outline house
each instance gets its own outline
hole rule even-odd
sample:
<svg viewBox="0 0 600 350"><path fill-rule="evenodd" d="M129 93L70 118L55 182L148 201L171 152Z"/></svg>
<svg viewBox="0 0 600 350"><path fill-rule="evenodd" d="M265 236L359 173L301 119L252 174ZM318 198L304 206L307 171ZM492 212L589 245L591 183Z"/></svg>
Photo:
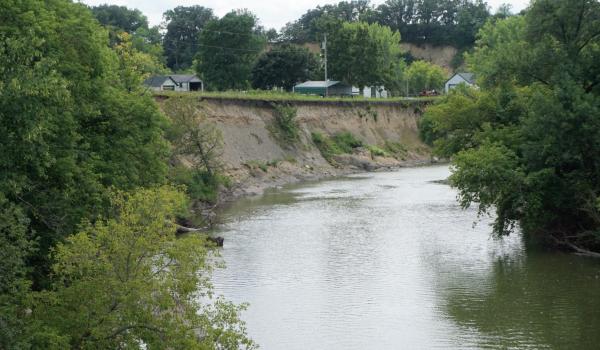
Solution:
<svg viewBox="0 0 600 350"><path fill-rule="evenodd" d="M458 85L462 83L463 83L469 86L475 86L475 81L474 74L472 73L468 73L465 72L461 73L457 73L448 80L445 84L445 92L447 93L452 89Z"/></svg>
<svg viewBox="0 0 600 350"><path fill-rule="evenodd" d="M178 86L177 82L176 82L169 76L153 76L146 79L143 84L152 90L157 91L175 91Z"/></svg>
<svg viewBox="0 0 600 350"><path fill-rule="evenodd" d="M384 86L365 86L363 90L363 97L368 98L387 98L389 95L388 91L386 90ZM360 89L356 87L353 87L353 96L359 96L360 94Z"/></svg>
<svg viewBox="0 0 600 350"><path fill-rule="evenodd" d="M297 93L309 95L332 96L352 96L352 86L339 81L327 80L329 81L309 81L299 84L294 87L293 91Z"/></svg>
<svg viewBox="0 0 600 350"><path fill-rule="evenodd" d="M180 87L175 91L203 91L204 89L203 81L199 79L196 75L169 75Z"/></svg>
<svg viewBox="0 0 600 350"><path fill-rule="evenodd" d="M203 91L204 87L203 82L197 76L193 75L166 75L164 76L154 76L150 77L144 81L144 85L155 91Z"/></svg>

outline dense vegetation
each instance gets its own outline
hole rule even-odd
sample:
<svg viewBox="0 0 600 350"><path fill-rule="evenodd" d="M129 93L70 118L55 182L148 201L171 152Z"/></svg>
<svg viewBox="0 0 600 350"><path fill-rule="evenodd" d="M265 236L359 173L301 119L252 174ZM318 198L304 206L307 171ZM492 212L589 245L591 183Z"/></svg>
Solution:
<svg viewBox="0 0 600 350"><path fill-rule="evenodd" d="M389 16L405 10L405 6L415 6L414 11L421 11L420 6L428 7L418 2L402 5L390 2L377 9L367 1L360 0L324 6L310 11L310 28L316 28L310 39L302 40L292 37L289 26L283 29L281 36L275 29L266 30L258 24L256 16L246 10L232 11L221 18L215 17L211 9L200 6L180 6L165 12L164 36L157 27L148 27L147 18L138 10L112 5L103 5L90 8L98 20L109 32L111 46L135 49L135 54L130 56L131 66L138 67L144 77L154 74L166 74L170 71L188 73L195 72L204 82L207 90L214 91L259 89L268 90L278 89L290 92L295 84L308 80L320 80L324 78L325 64L323 52L316 54L299 44L308 40L313 41L322 40L325 33L329 35L328 59L329 79L344 81L362 88L366 86L384 86L395 95L409 94L416 95L426 89L439 88L438 78L432 83L431 75L422 68L430 69L425 62L419 62L411 72L407 71L407 65L415 62L414 58L400 49L400 29L398 19L396 25L372 19L384 6L392 6L384 13ZM443 16L449 16L447 5L435 4L430 20L432 29ZM459 12L466 8L486 6L465 2ZM425 38L425 42L436 43L430 38ZM461 62L462 52L456 62ZM298 23L307 19L303 16ZM448 33L445 27L441 32Z"/></svg>
<svg viewBox="0 0 600 350"><path fill-rule="evenodd" d="M381 26L377 24L369 24L362 22L356 23L344 23L333 32L329 44L331 75L338 79L358 87L362 90L366 86L380 86L384 85L390 88L399 81L404 67L399 46L400 36L398 32L392 32L390 28Z"/></svg>
<svg viewBox="0 0 600 350"><path fill-rule="evenodd" d="M212 90L222 90L235 89L242 90L250 87L252 69L254 62L266 43L264 36L260 35L260 30L257 26L257 18L250 12L243 10L229 12L220 19L216 19L208 22L199 37L199 44L201 48L196 56L197 62L196 70L205 80L208 88Z"/></svg>
<svg viewBox="0 0 600 350"><path fill-rule="evenodd" d="M453 158L454 170L451 181L460 191L460 200L464 207L476 202L482 214L495 209L497 217L494 229L499 234L508 234L518 223L531 240L565 247L589 254L600 251L600 121L600 3L592 0L535 0L525 15L487 23L480 31L475 52L468 57L468 63L477 75L481 90L458 89L428 111L421 125L424 138L433 143L439 155Z"/></svg>
<svg viewBox="0 0 600 350"><path fill-rule="evenodd" d="M198 237L175 239L175 218L185 214L185 197L181 189L168 186L168 163L173 148L164 137L170 121L160 113L151 96L143 91L140 83L144 70L142 54L127 37L117 42L109 40L109 30L103 29L87 7L67 0L28 0L0 2L0 136L3 140L0 155L0 294L0 349L60 349L139 348L142 343L151 348L223 348L252 347L237 316L238 307L219 300L211 306L198 304L198 297L211 292L207 277L212 267L206 242ZM110 22L111 26L127 26L119 22ZM140 21L137 30L144 27L144 21Z"/></svg>
<svg viewBox="0 0 600 350"><path fill-rule="evenodd" d="M262 53L258 58L252 69L252 87L256 89L271 90L275 88L281 88L290 92L296 83L308 80L320 80L323 76L323 70L318 56L312 53L307 49L296 45L288 44L276 45L272 50Z"/></svg>
<svg viewBox="0 0 600 350"><path fill-rule="evenodd" d="M299 43L315 41L321 41L323 33L329 30L332 23L364 21L390 27L393 31L399 31L406 42L418 44L449 45L460 47L472 46L477 32L491 16L485 2L481 0L463 0L459 1L449 0L388 0L383 4L376 7L372 6L369 0L356 0L354 1L342 1L337 4L318 6L314 9L309 10L296 21L287 24L281 31L281 40ZM508 10L505 6L496 16L505 16Z"/></svg>

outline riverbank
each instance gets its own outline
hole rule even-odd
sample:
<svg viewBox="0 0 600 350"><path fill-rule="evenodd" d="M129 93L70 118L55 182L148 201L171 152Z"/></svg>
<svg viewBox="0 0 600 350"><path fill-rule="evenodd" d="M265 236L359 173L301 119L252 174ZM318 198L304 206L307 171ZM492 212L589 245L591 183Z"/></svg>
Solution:
<svg viewBox="0 0 600 350"><path fill-rule="evenodd" d="M220 189L216 203L196 203L196 213L210 223L216 208L241 197L261 194L266 189L304 181L316 180L360 172L396 169L402 167L428 164L432 162L430 148L419 139L418 121L430 100L394 101L362 101L330 100L318 101L296 100L275 100L251 98L211 98L204 95L195 95L170 93L155 96L162 109L177 103L192 103L202 120L215 126L222 137L222 150L218 153L222 164L222 173L230 179L229 184ZM178 159L182 165L190 164L189 159Z"/></svg>

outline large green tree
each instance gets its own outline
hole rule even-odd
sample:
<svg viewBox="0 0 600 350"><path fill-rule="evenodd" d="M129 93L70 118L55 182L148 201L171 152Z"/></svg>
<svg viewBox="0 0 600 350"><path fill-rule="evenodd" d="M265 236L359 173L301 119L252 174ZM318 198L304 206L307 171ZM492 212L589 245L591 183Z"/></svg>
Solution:
<svg viewBox="0 0 600 350"><path fill-rule="evenodd" d="M31 330L33 340L39 348L50 349L139 349L141 343L153 349L254 349L253 343L246 337L244 324L238 317L239 307L221 299L212 299L210 274L215 260L210 254L209 244L198 234L176 239L175 218L186 210L185 195L176 189L166 186L127 193L116 191L110 195L113 213L112 218L82 225L80 231L58 245L54 252L52 287L49 291L35 295L30 317L40 328ZM211 303L200 302L211 299Z"/></svg>
<svg viewBox="0 0 600 350"><path fill-rule="evenodd" d="M525 15L487 24L479 34L478 46L468 60L482 88L480 92L457 91L429 111L423 122L424 132L435 139L436 149L440 154L454 158L452 181L459 189L461 203L466 206L475 201L483 213L495 209L497 216L495 230L500 234L509 232L518 223L529 238L591 254L600 250L600 79L600 2L589 0L536 0Z"/></svg>
<svg viewBox="0 0 600 350"><path fill-rule="evenodd" d="M328 47L328 66L331 79L340 80L356 86L362 89L366 86L393 85L399 81L401 69L404 63L401 58L401 51L399 47L400 39L400 34L378 24L369 24L362 22L356 23L345 23L329 36Z"/></svg>
<svg viewBox="0 0 600 350"><path fill-rule="evenodd" d="M95 7L91 7L92 12L101 24L105 26L111 26L119 28L129 33L134 33L139 28L148 27L148 21L146 16L142 14L140 10L136 9L130 9L124 6L103 4Z"/></svg>
<svg viewBox="0 0 600 350"><path fill-rule="evenodd" d="M262 34L262 28L258 27L256 16L245 10L231 11L221 18L207 23L200 36L199 44L200 48L197 58L197 64L196 69L198 74L203 77L207 88L211 90L246 89L250 87L251 73L253 65L260 52L264 49L266 40Z"/></svg>
<svg viewBox="0 0 600 350"><path fill-rule="evenodd" d="M164 182L166 171L165 160L168 150L161 133L166 119L160 114L151 97L130 86L123 80L119 70L122 58L109 48L107 33L99 26L85 6L62 0L48 2L29 0L16 2L3 2L0 6L0 132L3 140L0 155L0 191L6 199L18 206L30 221L30 228L37 238L41 250L30 262L35 266L36 286L43 282L47 265L45 257L50 247L74 230L82 218L92 218L103 212L105 189L111 186L124 189Z"/></svg>
<svg viewBox="0 0 600 350"><path fill-rule="evenodd" d="M281 88L290 91L296 83L305 81L311 79L317 80L322 77L318 75L322 70L318 57L307 49L302 47L290 44L285 44L276 46L271 50L262 54L258 59L252 70L252 86L255 88L269 90L275 88Z"/></svg>
<svg viewBox="0 0 600 350"><path fill-rule="evenodd" d="M192 66L194 58L199 49L199 37L202 30L207 23L215 18L212 9L197 5L192 6L179 6L171 10L166 11L163 16L166 22L166 32L163 40L164 44L164 50L167 60L167 66L175 71L179 71L188 69Z"/></svg>
<svg viewBox="0 0 600 350"><path fill-rule="evenodd" d="M440 91L443 87L446 78L446 74L442 67L436 65L422 60L418 60L413 62L406 70L404 73L404 80L407 84L409 90L408 94L418 94L425 90L430 90L434 89Z"/></svg>

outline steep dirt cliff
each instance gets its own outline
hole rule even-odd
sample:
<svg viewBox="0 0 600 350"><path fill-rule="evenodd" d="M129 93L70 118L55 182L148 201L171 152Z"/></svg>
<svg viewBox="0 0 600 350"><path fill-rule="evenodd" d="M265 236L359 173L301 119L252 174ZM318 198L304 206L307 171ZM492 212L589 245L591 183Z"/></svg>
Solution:
<svg viewBox="0 0 600 350"><path fill-rule="evenodd" d="M304 180L314 179L353 172L426 163L430 161L429 149L418 138L417 122L424 107L423 103L415 101L408 102L324 101L315 102L303 101L270 101L198 97L197 106L222 132L224 144L222 158L226 172L234 181L233 197L248 194L259 193L266 188ZM312 134L316 132L328 136L349 132L364 143L365 147L359 147L349 154L336 155L334 159L326 160L314 143ZM292 143L281 140L277 135L277 126L275 118L277 105L293 106L297 112L295 118L299 131L299 139ZM378 146L382 148L391 143L402 149L401 154L374 155L366 146ZM159 101L168 98L160 96Z"/></svg>

